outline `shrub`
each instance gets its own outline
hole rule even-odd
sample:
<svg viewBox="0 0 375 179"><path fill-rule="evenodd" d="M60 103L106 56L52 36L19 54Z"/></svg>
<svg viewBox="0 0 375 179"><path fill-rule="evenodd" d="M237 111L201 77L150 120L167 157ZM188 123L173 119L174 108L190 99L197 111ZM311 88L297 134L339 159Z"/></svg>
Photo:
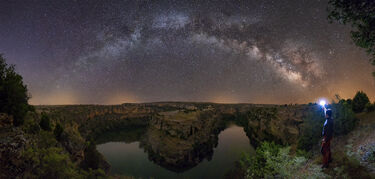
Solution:
<svg viewBox="0 0 375 179"><path fill-rule="evenodd" d="M344 102L334 103L332 105L333 116L334 122L334 133L335 135L339 135L346 134L352 130L353 130L357 122L353 111L350 106L347 102L343 101Z"/></svg>
<svg viewBox="0 0 375 179"><path fill-rule="evenodd" d="M246 174L245 178L308 178L323 178L327 176L322 172L320 167L316 165L307 163L307 158L303 157L289 155L290 147L282 147L279 145L274 144L276 143L263 142L256 150L255 156L247 153L246 153L240 161L241 167L246 170Z"/></svg>
<svg viewBox="0 0 375 179"><path fill-rule="evenodd" d="M25 121L22 127L24 132L31 134L37 134L39 133L41 129L40 130L40 126L36 121L36 120L33 115L34 114L36 113L29 113L30 115L30 119L27 118L29 117L25 117L29 120L25 120Z"/></svg>
<svg viewBox="0 0 375 179"><path fill-rule="evenodd" d="M41 120L39 124L42 129L47 131L51 131L52 130L51 127L50 120L46 113L42 113L41 116Z"/></svg>
<svg viewBox="0 0 375 179"><path fill-rule="evenodd" d="M29 148L23 152L22 156L26 159L26 164L33 169L26 172L24 177L27 178L86 178L79 174L79 170L75 164L71 160L68 154L64 152L61 148L54 147L44 148L38 148L34 146Z"/></svg>
<svg viewBox="0 0 375 179"><path fill-rule="evenodd" d="M29 97L27 93L27 89L26 85L24 85L22 80L22 76L21 76L15 72L15 65L8 65L5 60L0 53L0 112L6 113L13 116L14 121L14 125L17 126L22 125L24 121L24 118L27 112L32 109L28 104Z"/></svg>
<svg viewBox="0 0 375 179"><path fill-rule="evenodd" d="M48 149L44 151L44 155L41 160L41 164L40 173L42 178L74 178L79 176L78 172L75 170L75 166L74 165L71 161L68 155L64 153L63 152L60 148L48 148Z"/></svg>
<svg viewBox="0 0 375 179"><path fill-rule="evenodd" d="M357 113L362 112L365 108L366 104L370 103L368 96L362 91L358 91L353 99L352 103L353 111Z"/></svg>
<svg viewBox="0 0 375 179"><path fill-rule="evenodd" d="M321 138L322 130L323 125L325 120L323 116L323 110L318 105L314 106L313 111L309 113L309 115L304 119L304 123L302 125L301 134L298 141L297 148L300 149L308 151L312 149L315 145L317 145Z"/></svg>
<svg viewBox="0 0 375 179"><path fill-rule="evenodd" d="M57 123L54 130L54 134L57 140L61 140L61 137L64 130L60 124L61 123Z"/></svg>

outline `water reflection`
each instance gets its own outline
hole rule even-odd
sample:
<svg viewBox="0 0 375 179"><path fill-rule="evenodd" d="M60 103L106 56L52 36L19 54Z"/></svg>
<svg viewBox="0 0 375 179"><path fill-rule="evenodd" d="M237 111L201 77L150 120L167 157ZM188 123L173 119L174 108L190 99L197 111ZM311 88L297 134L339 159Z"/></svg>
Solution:
<svg viewBox="0 0 375 179"><path fill-rule="evenodd" d="M111 171L113 174L147 178L153 177L158 178L220 178L224 176L227 171L234 167L234 163L240 158L242 152L255 152L251 146L249 140L242 127L232 124L218 134L201 135L202 141L196 141L198 136L193 138L183 139L172 137L163 133L158 130L150 129L138 129L133 132L127 132L117 135L113 133L108 136L118 136L112 140L107 136L107 142L97 146L98 151L102 154L111 165Z"/></svg>

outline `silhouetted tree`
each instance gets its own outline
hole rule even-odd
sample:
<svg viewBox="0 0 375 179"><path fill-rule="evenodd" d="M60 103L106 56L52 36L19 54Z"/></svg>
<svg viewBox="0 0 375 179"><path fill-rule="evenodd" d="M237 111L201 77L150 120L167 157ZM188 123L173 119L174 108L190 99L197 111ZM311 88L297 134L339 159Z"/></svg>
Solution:
<svg viewBox="0 0 375 179"><path fill-rule="evenodd" d="M351 24L352 28L351 34L352 38L356 45L365 49L372 57L371 61L374 66L375 64L375 0L329 0L329 6L328 8L329 14L328 18L332 21L333 20L337 21L343 24ZM373 72L374 77L375 76L375 72Z"/></svg>
<svg viewBox="0 0 375 179"><path fill-rule="evenodd" d="M361 112L365 109L366 105L366 104L370 103L368 96L362 91L358 91L353 99L352 104L353 111L357 113Z"/></svg>
<svg viewBox="0 0 375 179"><path fill-rule="evenodd" d="M47 131L51 131L52 130L51 127L50 120L47 114L46 113L42 113L41 116L41 120L39 124L42 129Z"/></svg>
<svg viewBox="0 0 375 179"><path fill-rule="evenodd" d="M367 111L365 112L371 112L375 111L375 101L372 105L371 103L366 104L365 110Z"/></svg>
<svg viewBox="0 0 375 179"><path fill-rule="evenodd" d="M64 130L60 124L61 123L57 123L54 130L54 134L57 140L61 140L61 137Z"/></svg>
<svg viewBox="0 0 375 179"><path fill-rule="evenodd" d="M21 76L15 72L15 65L8 65L2 55L0 53L0 112L7 113L13 116L15 126L23 125L24 118L26 114L31 108L28 104L29 97L27 93L27 89L26 85L24 85L22 80L22 76Z"/></svg>

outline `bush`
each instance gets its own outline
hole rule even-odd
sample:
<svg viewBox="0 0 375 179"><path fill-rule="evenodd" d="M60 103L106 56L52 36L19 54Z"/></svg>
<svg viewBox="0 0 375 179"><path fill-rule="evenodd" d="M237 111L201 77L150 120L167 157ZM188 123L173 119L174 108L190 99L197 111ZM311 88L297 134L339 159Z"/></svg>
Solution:
<svg viewBox="0 0 375 179"><path fill-rule="evenodd" d="M71 178L78 177L79 175L75 168L74 164L71 161L68 155L64 153L63 152L60 148L48 148L48 149L44 151L44 156L42 157L41 164L41 175L39 175L43 178Z"/></svg>
<svg viewBox="0 0 375 179"><path fill-rule="evenodd" d="M281 147L280 145L276 145L275 143L264 142L256 149L256 153L257 154L253 155L246 153L240 161L241 166L246 172L245 178L325 178L326 176L321 170L319 166L312 164L308 164L306 158L302 157L289 155L290 147Z"/></svg>
<svg viewBox="0 0 375 179"><path fill-rule="evenodd" d="M36 113L28 113L31 115L29 116L24 117L29 120L25 120L25 121L22 127L24 132L25 132L29 134L37 134L39 133L41 129L40 130L40 126L36 121Z"/></svg>
<svg viewBox="0 0 375 179"><path fill-rule="evenodd" d="M352 103L353 111L357 113L362 112L365 108L366 104L370 103L368 96L362 91L358 91L353 99Z"/></svg>
<svg viewBox="0 0 375 179"><path fill-rule="evenodd" d="M60 124L61 123L57 123L54 130L54 134L57 140L61 140L61 137L64 130Z"/></svg>
<svg viewBox="0 0 375 179"><path fill-rule="evenodd" d="M42 129L47 131L51 131L52 130L51 127L50 120L46 113L42 113L41 116L41 120L39 124Z"/></svg>
<svg viewBox="0 0 375 179"><path fill-rule="evenodd" d="M320 141L322 132L323 125L325 120L323 115L324 113L321 107L316 105L315 107L314 105L313 111L304 119L304 123L302 124L302 128L301 130L302 132L299 138L297 146L298 149L309 151L310 150L315 146L317 146L319 141Z"/></svg>
<svg viewBox="0 0 375 179"><path fill-rule="evenodd" d="M337 135L341 135L346 134L352 130L353 130L357 122L353 111L348 103L344 101L340 101L339 103L334 103L332 104L332 108L334 124L334 134Z"/></svg>
<svg viewBox="0 0 375 179"><path fill-rule="evenodd" d="M27 112L32 109L28 104L29 97L27 93L27 89L26 85L24 85L22 80L22 76L21 76L15 72L15 66L6 64L5 59L0 54L0 112L9 114L13 116L14 120L14 125L17 126L22 125L24 121L24 118Z"/></svg>
<svg viewBox="0 0 375 179"><path fill-rule="evenodd" d="M84 178L86 177L81 175L78 168L76 164L73 163L69 157L69 155L60 148L55 147L43 148L39 148L35 146L34 147L30 147L25 150L22 155L25 158L27 162L25 162L27 166L33 169L26 172L24 177L27 178Z"/></svg>

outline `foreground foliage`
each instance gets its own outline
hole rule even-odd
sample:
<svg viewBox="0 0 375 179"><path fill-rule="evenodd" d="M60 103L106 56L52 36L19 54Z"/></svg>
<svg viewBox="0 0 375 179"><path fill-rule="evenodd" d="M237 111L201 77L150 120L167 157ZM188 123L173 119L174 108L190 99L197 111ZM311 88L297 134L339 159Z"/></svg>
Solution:
<svg viewBox="0 0 375 179"><path fill-rule="evenodd" d="M308 115L304 120L304 122L302 126L302 133L299 138L297 146L298 148L299 149L307 151L311 150L315 145L316 147L321 138L322 126L323 128L324 121L323 110L317 105L315 105L313 112ZM336 121L333 122L336 124Z"/></svg>
<svg viewBox="0 0 375 179"><path fill-rule="evenodd" d="M22 154L22 158L24 159L27 170L24 175L24 178L105 178L106 174L102 169L98 168L93 169L91 168L81 168L80 163L72 159L70 154L63 145L60 141L62 135L68 136L69 134L64 134L64 130L62 126L58 123L57 123L54 131L49 130L40 130L38 123L38 115L34 113L32 117L26 121L22 128L28 138L34 139L36 140L31 140L29 145Z"/></svg>
<svg viewBox="0 0 375 179"><path fill-rule="evenodd" d="M351 107L347 102L343 101L339 101L338 103L333 103L332 105L334 124L334 135L336 135L337 136L346 134L353 130L356 125L358 121L355 117L355 115Z"/></svg>
<svg viewBox="0 0 375 179"><path fill-rule="evenodd" d="M47 131L51 131L52 129L51 130L51 125L50 120L47 114L43 112L42 114L41 112L41 120L39 124L42 129Z"/></svg>
<svg viewBox="0 0 375 179"><path fill-rule="evenodd" d="M256 154L252 155L247 153L244 155L240 162L241 166L246 172L246 178L325 178L327 177L321 170L320 166L313 164L309 164L307 159L302 156L296 156L290 155L290 147L283 147L274 143L267 142L263 142L256 150Z"/></svg>

